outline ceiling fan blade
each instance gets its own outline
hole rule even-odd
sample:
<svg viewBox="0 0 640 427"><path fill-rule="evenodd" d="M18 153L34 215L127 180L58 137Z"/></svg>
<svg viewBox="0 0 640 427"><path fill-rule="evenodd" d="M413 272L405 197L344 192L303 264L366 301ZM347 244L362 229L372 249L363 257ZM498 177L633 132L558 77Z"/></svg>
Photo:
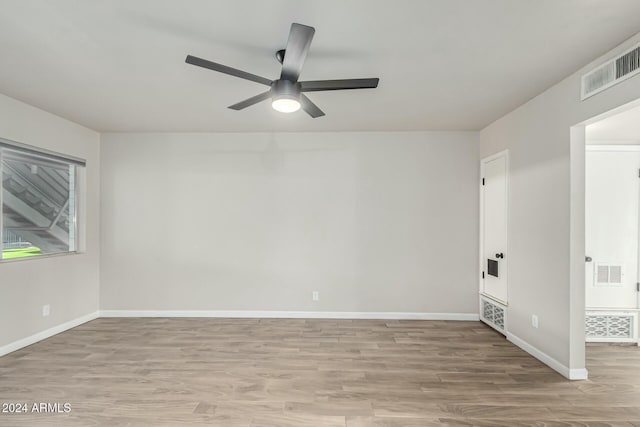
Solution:
<svg viewBox="0 0 640 427"><path fill-rule="evenodd" d="M235 110L241 110L248 107L267 99L271 97L271 90L265 92L232 105L227 108Z"/></svg>
<svg viewBox="0 0 640 427"><path fill-rule="evenodd" d="M360 89L375 88L378 86L379 78L364 78L360 79L348 79L332 80L306 81L300 82L302 92L322 91L339 90Z"/></svg>
<svg viewBox="0 0 640 427"><path fill-rule="evenodd" d="M248 80L269 86L271 85L272 81L263 77L259 76L233 68L190 55L187 55L185 62L189 64L205 68L226 74Z"/></svg>
<svg viewBox="0 0 640 427"><path fill-rule="evenodd" d="M321 117L326 114L321 110L307 97L303 94L300 94L300 98L299 98L302 109L306 112L313 118Z"/></svg>
<svg viewBox="0 0 640 427"><path fill-rule="evenodd" d="M295 23L291 25L290 32L286 48L282 67L281 78L296 83L299 77L315 32L315 28Z"/></svg>

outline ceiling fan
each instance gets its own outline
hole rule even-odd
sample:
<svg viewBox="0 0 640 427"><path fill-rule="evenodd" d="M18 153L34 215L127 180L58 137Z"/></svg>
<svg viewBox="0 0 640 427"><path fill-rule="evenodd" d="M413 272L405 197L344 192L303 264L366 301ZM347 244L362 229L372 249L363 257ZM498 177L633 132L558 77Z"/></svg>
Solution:
<svg viewBox="0 0 640 427"><path fill-rule="evenodd" d="M186 63L216 71L262 84L271 87L267 91L230 106L228 108L235 110L241 110L270 98L272 99L272 107L279 112L288 113L295 112L301 108L313 118L324 116L324 112L319 108L304 94L305 92L356 89L377 88L379 78L344 79L334 80L298 81L304 63L315 31L313 27L292 23L286 49L279 50L276 54L276 58L282 65L282 71L279 79L273 80L190 55L186 56Z"/></svg>

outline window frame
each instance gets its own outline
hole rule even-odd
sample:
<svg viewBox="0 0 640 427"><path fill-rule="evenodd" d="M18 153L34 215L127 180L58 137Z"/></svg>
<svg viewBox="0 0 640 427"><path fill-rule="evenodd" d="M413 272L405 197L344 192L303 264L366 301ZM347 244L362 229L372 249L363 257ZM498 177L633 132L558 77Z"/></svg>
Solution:
<svg viewBox="0 0 640 427"><path fill-rule="evenodd" d="M73 166L73 172L70 171L70 177L73 181L69 186L70 198L69 202L71 203L71 191L73 195L73 205L68 207L69 211L69 218L73 223L72 227L69 227L69 251L46 253L34 256L29 256L13 258L3 258L5 232L4 227L4 186L0 177L0 263L16 262L69 255L76 255L80 253L79 246L79 219L79 192L80 188L79 181L80 176L79 167L86 168L86 160L78 157L67 155L57 152L17 142L0 137L0 176L2 178L4 160L6 151L42 159L48 162L57 163L69 167Z"/></svg>

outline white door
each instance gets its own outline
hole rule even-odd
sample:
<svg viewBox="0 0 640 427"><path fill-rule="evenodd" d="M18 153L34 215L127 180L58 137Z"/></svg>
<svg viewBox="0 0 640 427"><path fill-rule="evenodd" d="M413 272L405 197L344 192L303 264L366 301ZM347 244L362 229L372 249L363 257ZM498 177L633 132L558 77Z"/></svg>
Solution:
<svg viewBox="0 0 640 427"><path fill-rule="evenodd" d="M586 308L638 308L638 299L637 285L638 279L638 252L640 188L640 147L600 146L587 146L585 176L585 252L587 256L586 271Z"/></svg>
<svg viewBox="0 0 640 427"><path fill-rule="evenodd" d="M505 304L507 303L507 266L508 262L507 243L507 195L508 155L506 151L482 160L481 165L482 178L481 195L481 251L481 293L493 298Z"/></svg>

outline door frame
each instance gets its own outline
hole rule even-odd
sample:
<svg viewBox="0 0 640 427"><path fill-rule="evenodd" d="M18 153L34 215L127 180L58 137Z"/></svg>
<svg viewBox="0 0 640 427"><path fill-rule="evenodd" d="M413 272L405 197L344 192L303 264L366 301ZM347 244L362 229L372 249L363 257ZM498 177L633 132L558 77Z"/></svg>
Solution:
<svg viewBox="0 0 640 427"><path fill-rule="evenodd" d="M510 167L509 150L505 149L494 154L483 158L480 161L479 191L480 195L479 200L479 263L478 265L479 269L478 273L479 281L479 295L492 300L504 306L508 306L508 297L509 293L508 280L508 267L505 273L505 279L507 282L507 298L504 302L484 293L484 279L482 275L484 268L484 245L485 241L484 228L484 212L485 204L483 186L483 181L485 169L485 164L499 158L504 157L505 161L505 208L506 206L505 218L507 234L507 238L505 244L505 252L509 258L510 254L508 246L509 234L509 194L510 188L509 183ZM481 300L478 304L482 305Z"/></svg>

